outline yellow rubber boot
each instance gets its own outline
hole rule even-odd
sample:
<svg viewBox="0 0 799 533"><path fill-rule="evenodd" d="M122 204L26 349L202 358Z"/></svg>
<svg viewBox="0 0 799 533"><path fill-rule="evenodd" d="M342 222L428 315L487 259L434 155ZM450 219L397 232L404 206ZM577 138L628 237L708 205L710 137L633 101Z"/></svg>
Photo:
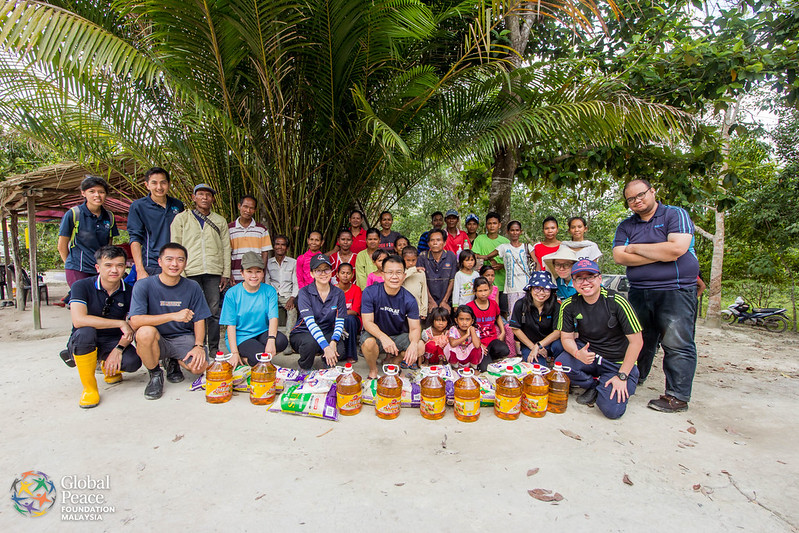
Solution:
<svg viewBox="0 0 799 533"><path fill-rule="evenodd" d="M82 408L93 408L99 404L99 393L95 373L97 361L97 349L87 354L81 355L74 354L73 356L83 387L83 392L78 405Z"/></svg>
<svg viewBox="0 0 799 533"><path fill-rule="evenodd" d="M101 364L105 383L110 384L114 384L122 381L123 377L121 372L117 371L118 372L114 374L110 374L106 373L105 366L105 360Z"/></svg>

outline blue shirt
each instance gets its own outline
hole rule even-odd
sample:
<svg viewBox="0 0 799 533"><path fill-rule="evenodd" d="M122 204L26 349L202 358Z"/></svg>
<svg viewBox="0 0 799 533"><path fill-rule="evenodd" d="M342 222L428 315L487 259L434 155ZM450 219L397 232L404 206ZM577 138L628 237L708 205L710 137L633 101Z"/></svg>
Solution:
<svg viewBox="0 0 799 533"><path fill-rule="evenodd" d="M170 226L175 216L184 210L184 205L180 200L167 196L166 208L163 208L149 196L133 201L128 212L127 229L130 236L130 241L139 243L142 247L142 260L145 267L157 267L159 253L162 246L170 242Z"/></svg>
<svg viewBox="0 0 799 533"><path fill-rule="evenodd" d="M408 319L419 320L419 311L417 302L411 293L402 286L396 295L391 296L385 291L384 283L368 286L362 293L361 310L362 315L371 312L374 316L374 322L383 333L390 336L395 336L409 331Z"/></svg>
<svg viewBox="0 0 799 533"><path fill-rule="evenodd" d="M296 299L296 306L298 310L299 318L291 333L307 331L312 334L322 349L326 348L329 343L324 336L330 336L331 340L339 341L343 331L344 321L347 315L346 300L344 292L331 284L327 298L323 301L320 296L315 282L301 288Z"/></svg>
<svg viewBox="0 0 799 533"><path fill-rule="evenodd" d="M441 302L447 291L450 281L454 280L455 275L458 271L458 261L454 253L447 250L443 250L438 261L434 260L433 253L428 250L418 255L417 266L425 269L425 274L429 293L435 300L436 305Z"/></svg>
<svg viewBox="0 0 799 533"><path fill-rule="evenodd" d="M278 318L278 298L276 290L270 285L262 283L256 292L252 293L248 292L243 283L239 283L226 291L219 324L224 325L236 326L236 343L240 344L263 333L268 331L270 318Z"/></svg>
<svg viewBox="0 0 799 533"><path fill-rule="evenodd" d="M642 243L657 243L668 242L668 234L694 234L694 225L686 211L678 207L665 205L659 202L656 211L651 220L643 221L638 214L634 214L621 222L617 228L613 243L613 247ZM694 239L692 238L688 250L675 261L654 263L638 266L627 266L626 273L632 289L641 289L669 290L696 287L699 265L694 249Z"/></svg>
<svg viewBox="0 0 799 533"><path fill-rule="evenodd" d="M131 305L132 288L122 281L116 291L109 295L102 286L98 275L76 281L71 288L70 304L81 303L86 306L88 315L105 318L112 320L125 320ZM118 327L96 329L98 338L121 338L121 332ZM77 329L73 326L72 333Z"/></svg>
<svg viewBox="0 0 799 533"><path fill-rule="evenodd" d="M555 280L557 288L557 295L559 299L563 300L578 293L574 287L571 279L567 282L562 278L558 277Z"/></svg>
<svg viewBox="0 0 799 533"><path fill-rule="evenodd" d="M103 207L99 216L93 214L84 203L78 206L78 232L69 250L65 265L66 269L74 270L96 274L94 253L100 248L110 244L112 237L120 235L116 224L111 227L111 214ZM58 235L71 238L74 227L73 209L69 209L62 218Z"/></svg>
<svg viewBox="0 0 799 533"><path fill-rule="evenodd" d="M195 313L192 322L180 322L172 321L156 326L160 335L166 339L189 335L194 335L194 323L209 318L211 314L200 286L197 282L181 277L178 283L174 286L167 286L160 279L160 275L154 275L138 281L133 288L132 301L129 316L146 315L161 315L175 312L185 309L190 309Z"/></svg>
<svg viewBox="0 0 799 533"><path fill-rule="evenodd" d="M429 238L430 230L423 232L420 236L417 247L417 251L420 253L429 250Z"/></svg>

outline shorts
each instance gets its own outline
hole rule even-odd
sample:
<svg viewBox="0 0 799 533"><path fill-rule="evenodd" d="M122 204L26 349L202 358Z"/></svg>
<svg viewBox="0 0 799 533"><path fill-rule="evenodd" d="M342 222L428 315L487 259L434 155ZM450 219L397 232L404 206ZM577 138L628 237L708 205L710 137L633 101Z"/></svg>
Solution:
<svg viewBox="0 0 799 533"><path fill-rule="evenodd" d="M165 360L167 358L183 360L193 348L195 344L195 339L194 335L184 335L182 336L169 338L159 337L158 341L161 358ZM183 363L190 364L191 359ZM207 358L207 352L204 346L204 349Z"/></svg>
<svg viewBox="0 0 799 533"><path fill-rule="evenodd" d="M404 352L410 345L409 333L402 333L394 336L389 336L396 346L399 352ZM373 338L376 340L380 353L386 353L379 339L376 338L365 330L361 332L360 340L360 344L363 345L367 339Z"/></svg>

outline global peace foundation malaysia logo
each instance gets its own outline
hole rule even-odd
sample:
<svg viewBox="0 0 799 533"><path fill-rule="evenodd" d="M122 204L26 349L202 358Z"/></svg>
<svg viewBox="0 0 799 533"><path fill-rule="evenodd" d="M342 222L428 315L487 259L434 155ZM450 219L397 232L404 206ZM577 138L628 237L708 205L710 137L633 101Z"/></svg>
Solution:
<svg viewBox="0 0 799 533"><path fill-rule="evenodd" d="M50 510L55 504L57 491L54 483L47 475L42 472L31 470L21 474L13 480L10 491L14 509L23 516L34 517L42 516Z"/></svg>
<svg viewBox="0 0 799 533"><path fill-rule="evenodd" d="M94 477L90 475L67 475L61 477L57 491L55 482L43 472L31 470L21 474L15 478L11 486L11 498L13 507L20 515L28 517L38 517L47 513L55 506L57 493L60 505L52 514L60 514L61 521L102 521L105 513L115 513L115 507L108 502L107 494L111 487L110 476Z"/></svg>

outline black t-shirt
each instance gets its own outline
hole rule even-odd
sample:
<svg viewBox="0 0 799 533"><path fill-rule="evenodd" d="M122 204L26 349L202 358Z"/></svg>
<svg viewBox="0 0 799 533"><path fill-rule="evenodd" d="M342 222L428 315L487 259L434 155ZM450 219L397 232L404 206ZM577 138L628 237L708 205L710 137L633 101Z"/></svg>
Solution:
<svg viewBox="0 0 799 533"><path fill-rule="evenodd" d="M110 297L102 287L98 275L90 278L83 279L75 282L71 288L70 303L83 303L87 308L88 315L117 320L125 320L131 305L132 288L121 281L120 286ZM121 338L121 333L118 327L106 329L97 329L97 336Z"/></svg>
<svg viewBox="0 0 799 533"><path fill-rule="evenodd" d="M555 330L556 323L559 315L560 307L560 303L555 303L551 311L540 316L538 310L535 305L527 303L528 295L516 302L512 314L508 323L511 328L518 328L533 342L539 342Z"/></svg>
<svg viewBox="0 0 799 533"><path fill-rule="evenodd" d="M558 323L558 329L567 333L578 332L580 340L590 344L589 350L606 359L613 362L622 362L629 343L625 335L641 332L641 327L636 314L627 300L617 293L602 288L599 300L593 304L586 303L581 295L577 294L566 299L561 305Z"/></svg>

